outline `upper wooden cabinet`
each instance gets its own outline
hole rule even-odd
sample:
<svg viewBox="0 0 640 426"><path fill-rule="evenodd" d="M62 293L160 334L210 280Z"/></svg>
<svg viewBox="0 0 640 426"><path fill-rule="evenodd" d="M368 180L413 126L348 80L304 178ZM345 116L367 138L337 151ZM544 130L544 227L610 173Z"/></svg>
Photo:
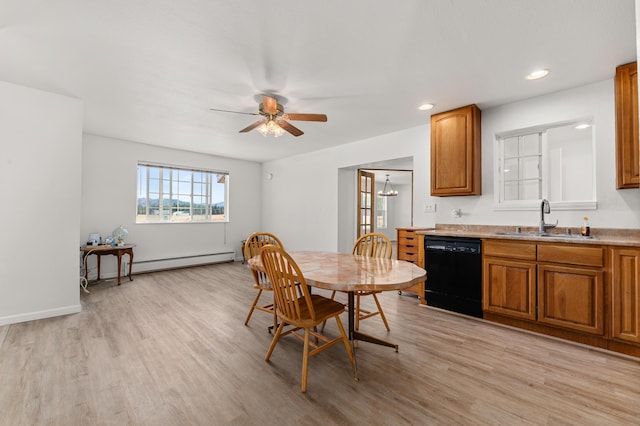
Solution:
<svg viewBox="0 0 640 426"><path fill-rule="evenodd" d="M475 104L431 116L431 196L441 196L481 195L481 112Z"/></svg>
<svg viewBox="0 0 640 426"><path fill-rule="evenodd" d="M637 63L635 62L616 67L615 91L616 105L616 155L617 177L617 189L640 187L640 169L638 115L638 90Z"/></svg>

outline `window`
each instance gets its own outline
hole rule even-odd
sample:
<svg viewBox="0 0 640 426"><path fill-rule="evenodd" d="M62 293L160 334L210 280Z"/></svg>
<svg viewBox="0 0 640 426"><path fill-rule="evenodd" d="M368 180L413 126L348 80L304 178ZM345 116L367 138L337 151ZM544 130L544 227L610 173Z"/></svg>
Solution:
<svg viewBox="0 0 640 426"><path fill-rule="evenodd" d="M376 229L387 229L388 209L388 205L387 201L388 197L384 196L376 196Z"/></svg>
<svg viewBox="0 0 640 426"><path fill-rule="evenodd" d="M595 145L593 139L593 127L590 120L577 120L569 122L558 123L506 132L496 135L496 157L497 171L494 183L494 190L497 208L508 210L525 210L539 208L539 201L544 198L548 199L556 209L595 209L597 204L595 193Z"/></svg>
<svg viewBox="0 0 640 426"><path fill-rule="evenodd" d="M542 132L530 134L501 138L502 156L501 175L502 183L500 187L501 192L500 197L501 201L526 200L542 200L542 169L541 165L542 153Z"/></svg>
<svg viewBox="0 0 640 426"><path fill-rule="evenodd" d="M136 223L228 222L228 194L229 176L228 172L183 168L145 163L138 163L138 170Z"/></svg>

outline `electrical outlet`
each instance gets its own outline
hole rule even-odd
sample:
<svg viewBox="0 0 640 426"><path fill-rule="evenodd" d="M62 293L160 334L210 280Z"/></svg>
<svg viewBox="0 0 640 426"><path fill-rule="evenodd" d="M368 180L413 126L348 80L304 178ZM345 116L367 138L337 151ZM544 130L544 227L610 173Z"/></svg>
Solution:
<svg viewBox="0 0 640 426"><path fill-rule="evenodd" d="M436 204L434 203L430 203L426 202L425 204L425 208L424 209L425 213L435 213L436 211Z"/></svg>

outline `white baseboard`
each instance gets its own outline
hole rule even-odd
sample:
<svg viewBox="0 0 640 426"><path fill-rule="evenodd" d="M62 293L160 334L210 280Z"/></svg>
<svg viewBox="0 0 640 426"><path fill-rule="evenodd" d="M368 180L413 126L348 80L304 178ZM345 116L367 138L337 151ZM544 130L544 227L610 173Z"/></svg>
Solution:
<svg viewBox="0 0 640 426"><path fill-rule="evenodd" d="M0 325L5 325L36 320L65 315L77 313L81 312L81 304L47 310L24 313L0 317Z"/></svg>

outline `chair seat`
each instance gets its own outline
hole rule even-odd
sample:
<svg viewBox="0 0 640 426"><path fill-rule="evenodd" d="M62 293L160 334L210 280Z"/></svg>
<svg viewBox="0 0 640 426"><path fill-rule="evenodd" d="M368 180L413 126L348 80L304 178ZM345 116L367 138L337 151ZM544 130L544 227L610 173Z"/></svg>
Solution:
<svg viewBox="0 0 640 426"><path fill-rule="evenodd" d="M345 309L345 305L341 303L323 296L312 294L311 299L316 315L316 320L312 319L304 297L304 296L297 299L300 307L300 318L295 320L282 316L285 322L294 321L300 324L301 327L312 327L338 313L342 313Z"/></svg>

